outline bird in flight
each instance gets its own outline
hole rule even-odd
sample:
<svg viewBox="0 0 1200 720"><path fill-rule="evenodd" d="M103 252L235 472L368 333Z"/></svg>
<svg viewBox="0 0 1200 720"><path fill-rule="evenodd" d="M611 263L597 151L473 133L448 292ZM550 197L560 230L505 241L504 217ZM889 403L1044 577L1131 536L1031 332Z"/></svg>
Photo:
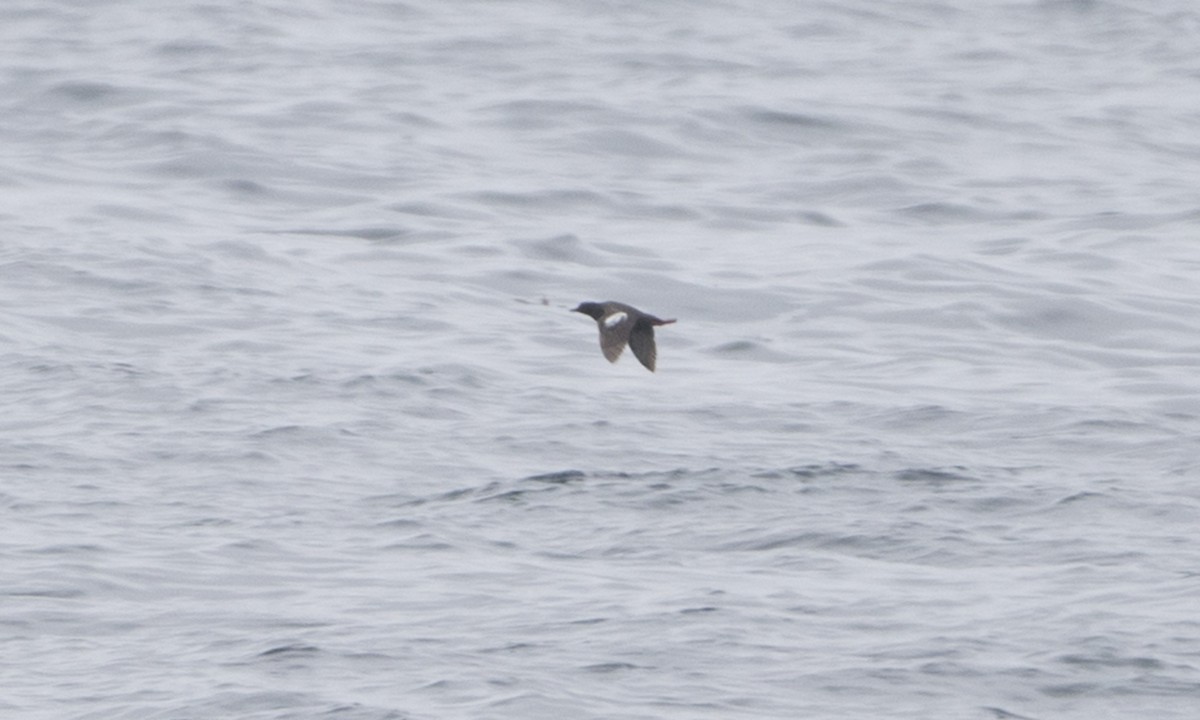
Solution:
<svg viewBox="0 0 1200 720"><path fill-rule="evenodd" d="M639 310L629 305L612 301L599 303L585 301L572 310L589 316L596 320L599 328L601 349L606 359L615 363L628 343L640 363L653 373L656 363L656 348L653 327L675 323L675 319L664 320Z"/></svg>

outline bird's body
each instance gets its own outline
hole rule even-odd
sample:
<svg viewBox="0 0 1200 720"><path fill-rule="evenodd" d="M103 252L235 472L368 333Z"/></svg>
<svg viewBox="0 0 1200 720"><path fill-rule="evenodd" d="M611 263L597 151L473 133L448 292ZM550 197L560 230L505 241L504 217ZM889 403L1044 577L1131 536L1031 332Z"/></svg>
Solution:
<svg viewBox="0 0 1200 720"><path fill-rule="evenodd" d="M653 372L656 364L656 349L653 327L674 323L674 319L664 320L622 303L611 302L584 302L572 311L588 315L596 320L599 328L601 349L606 359L615 363L627 344L642 365Z"/></svg>

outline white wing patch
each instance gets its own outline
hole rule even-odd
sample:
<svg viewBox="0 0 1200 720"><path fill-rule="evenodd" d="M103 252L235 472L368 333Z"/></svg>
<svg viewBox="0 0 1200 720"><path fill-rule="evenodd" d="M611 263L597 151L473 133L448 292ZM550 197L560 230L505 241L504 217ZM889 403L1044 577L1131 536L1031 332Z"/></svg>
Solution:
<svg viewBox="0 0 1200 720"><path fill-rule="evenodd" d="M606 328L612 328L626 320L628 316L626 312L622 311L618 311L607 316L603 319L603 323Z"/></svg>

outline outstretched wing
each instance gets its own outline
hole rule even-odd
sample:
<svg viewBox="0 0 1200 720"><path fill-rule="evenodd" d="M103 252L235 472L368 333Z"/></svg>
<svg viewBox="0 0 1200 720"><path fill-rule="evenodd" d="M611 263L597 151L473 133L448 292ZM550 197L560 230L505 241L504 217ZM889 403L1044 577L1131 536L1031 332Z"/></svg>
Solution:
<svg viewBox="0 0 1200 720"><path fill-rule="evenodd" d="M641 322L631 329L628 339L628 343L634 354L645 367L653 372L656 364L656 347L653 328L649 322Z"/></svg>
<svg viewBox="0 0 1200 720"><path fill-rule="evenodd" d="M600 343L602 351L606 359L611 362L616 362L629 340L634 323L629 314L623 311L617 311L601 317L598 321L600 333Z"/></svg>

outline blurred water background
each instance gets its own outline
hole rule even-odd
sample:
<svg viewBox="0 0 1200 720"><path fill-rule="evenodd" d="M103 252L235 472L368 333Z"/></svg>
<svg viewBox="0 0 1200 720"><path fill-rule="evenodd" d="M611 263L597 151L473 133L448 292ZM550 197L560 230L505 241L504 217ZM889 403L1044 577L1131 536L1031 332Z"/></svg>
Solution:
<svg viewBox="0 0 1200 720"><path fill-rule="evenodd" d="M33 719L342 718L357 720L460 718L972 718L1200 718L1200 284L1200 7L1181 0L678 2L289 0L146 2L10 0L0 10L0 712ZM659 372L601 358L592 320L567 311L581 300L622 300L679 323L658 330Z"/></svg>

